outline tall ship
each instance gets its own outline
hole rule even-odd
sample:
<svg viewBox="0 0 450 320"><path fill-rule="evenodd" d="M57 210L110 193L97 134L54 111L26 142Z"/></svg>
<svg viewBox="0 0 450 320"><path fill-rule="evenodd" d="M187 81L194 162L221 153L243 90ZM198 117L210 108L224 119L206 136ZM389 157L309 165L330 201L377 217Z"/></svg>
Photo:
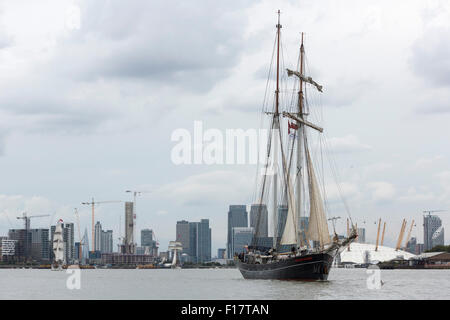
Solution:
<svg viewBox="0 0 450 320"><path fill-rule="evenodd" d="M63 234L63 230L62 223L63 225L63 220L59 219L59 220L55 228L55 231L53 237L53 250L54 260L51 266L52 270L59 271L60 269L61 271L64 264L64 247Z"/></svg>
<svg viewBox="0 0 450 320"><path fill-rule="evenodd" d="M335 220L341 217L326 218L327 204L324 200L325 184L317 174L317 167L322 170L322 179L325 173L320 163L322 153L319 149L327 142L322 136L324 129L309 120L309 116L315 112L313 104L308 101L310 89L320 96L323 88L305 72L305 61L304 36L302 32L298 65L296 70L286 69L287 77L294 77L294 87L290 106L280 106L280 36L281 28L279 10L274 49L272 56L276 63L276 87L273 103L262 113L269 116L268 124L270 128L263 168L257 173L256 200L258 209L256 225L252 242L246 247L246 251L235 257L237 265L244 278L249 279L312 280L327 280L334 258L357 238L356 228L352 222L345 237L338 237L335 228ZM267 218L264 218L264 208L269 208L272 224L273 237L264 237L261 228L267 228ZM328 223L331 219L334 234L330 234ZM319 143L310 146L314 136ZM273 73L271 64L269 76Z"/></svg>

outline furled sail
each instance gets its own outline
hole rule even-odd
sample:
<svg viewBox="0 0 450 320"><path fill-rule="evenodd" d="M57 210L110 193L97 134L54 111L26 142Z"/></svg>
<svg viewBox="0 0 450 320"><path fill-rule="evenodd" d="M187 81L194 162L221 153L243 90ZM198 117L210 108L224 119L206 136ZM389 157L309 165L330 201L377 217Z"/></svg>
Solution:
<svg viewBox="0 0 450 320"><path fill-rule="evenodd" d="M308 225L307 236L309 240L319 241L321 246L323 246L331 242L328 227L327 221L324 209L323 202L315 175L309 151L306 147L307 168L308 172L310 205L310 216Z"/></svg>

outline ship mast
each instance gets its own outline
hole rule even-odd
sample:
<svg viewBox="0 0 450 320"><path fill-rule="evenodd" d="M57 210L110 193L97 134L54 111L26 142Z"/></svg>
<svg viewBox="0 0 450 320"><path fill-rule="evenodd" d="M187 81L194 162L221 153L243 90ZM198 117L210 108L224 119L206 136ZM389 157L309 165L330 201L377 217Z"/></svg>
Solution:
<svg viewBox="0 0 450 320"><path fill-rule="evenodd" d="M280 31L281 27L280 20L280 10L278 10L278 24L276 25L277 31L277 67L275 99L275 111L273 119L273 125L272 130L274 139L273 164L273 223L273 247L276 248L277 244L277 239L278 233L277 226L278 222L277 215L278 217L277 210L278 201L277 192L278 184L277 186L278 162L278 132L280 128L279 119L279 70L280 36Z"/></svg>
<svg viewBox="0 0 450 320"><path fill-rule="evenodd" d="M298 125L297 138L297 163L296 170L298 173L296 181L296 195L297 205L296 212L297 216L296 223L298 224L300 220L302 203L301 199L302 181L302 154L303 126L300 122ZM303 81L302 77L299 77L298 105L298 117L303 120ZM303 75L304 71L304 53L303 36L303 32L302 35L300 50L300 75L304 76ZM297 246L301 246L303 237L301 235L297 237ZM299 225L300 232L305 232Z"/></svg>

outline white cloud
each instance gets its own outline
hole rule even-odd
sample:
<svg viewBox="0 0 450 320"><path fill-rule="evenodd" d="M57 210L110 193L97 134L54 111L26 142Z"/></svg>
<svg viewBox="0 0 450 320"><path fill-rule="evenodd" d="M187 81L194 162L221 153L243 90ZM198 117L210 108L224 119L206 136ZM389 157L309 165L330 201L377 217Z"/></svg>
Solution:
<svg viewBox="0 0 450 320"><path fill-rule="evenodd" d="M354 135L349 134L343 137L333 137L328 140L329 145L332 152L341 153L356 152L372 150L371 146L360 142L358 138Z"/></svg>
<svg viewBox="0 0 450 320"><path fill-rule="evenodd" d="M185 205L202 206L218 202L233 203L246 203L253 191L252 189L255 178L244 173L233 170L217 170L190 176L182 180L162 186L154 194L165 199L170 199L174 202L180 205Z"/></svg>
<svg viewBox="0 0 450 320"><path fill-rule="evenodd" d="M437 156L429 157L423 157L418 159L414 164L414 168L419 168L417 169L429 167L434 165L438 162L445 159L445 157L438 155Z"/></svg>
<svg viewBox="0 0 450 320"><path fill-rule="evenodd" d="M37 218L31 220L31 227L43 227L48 228L50 224L54 224L57 219L56 217L67 217L72 221L72 217L68 217L66 208L57 205L47 198L40 196L32 196L30 197L22 195L10 195L0 194L0 232L5 234L9 228L22 228L23 224L23 220L16 219L25 212L28 216L39 215L43 215L48 214L48 217Z"/></svg>
<svg viewBox="0 0 450 320"><path fill-rule="evenodd" d="M335 183L326 185L325 190L326 188L326 194L328 202L337 202L342 200L342 198L347 199L351 201L355 201L355 198L361 196L360 188L356 183L350 182L343 182L339 184L339 186Z"/></svg>
<svg viewBox="0 0 450 320"><path fill-rule="evenodd" d="M396 189L394 185L390 183L381 181L377 181L379 182L371 182L367 184L367 186L371 191L371 197L373 201L378 202L382 202L389 201L393 200L396 194Z"/></svg>
<svg viewBox="0 0 450 320"><path fill-rule="evenodd" d="M431 203L437 200L437 199L436 195L432 192L428 190L417 190L419 189L415 187L411 187L407 190L406 194L401 195L396 199L407 203L415 203L413 202L420 203Z"/></svg>

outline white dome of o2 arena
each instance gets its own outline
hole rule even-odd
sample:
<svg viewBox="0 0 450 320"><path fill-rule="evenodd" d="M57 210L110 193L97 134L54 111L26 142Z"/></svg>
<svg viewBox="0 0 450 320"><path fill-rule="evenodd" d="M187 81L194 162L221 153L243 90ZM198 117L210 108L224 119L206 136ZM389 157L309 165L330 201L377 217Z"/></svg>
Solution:
<svg viewBox="0 0 450 320"><path fill-rule="evenodd" d="M340 263L349 263L362 264L367 262L366 259L367 251L369 256L369 262L383 262L399 258L407 260L415 256L415 255L405 251L401 250L396 251L395 248L388 247L384 246L378 246L378 250L375 251L375 244L353 243L350 246L350 252L347 247L343 252L340 253Z"/></svg>

